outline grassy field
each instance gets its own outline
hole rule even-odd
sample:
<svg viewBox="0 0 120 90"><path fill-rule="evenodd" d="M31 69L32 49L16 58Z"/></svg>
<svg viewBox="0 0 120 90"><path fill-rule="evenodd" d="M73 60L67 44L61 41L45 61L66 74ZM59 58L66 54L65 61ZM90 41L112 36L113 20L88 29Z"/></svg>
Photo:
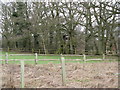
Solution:
<svg viewBox="0 0 120 90"><path fill-rule="evenodd" d="M59 64L60 62L60 57L62 56L58 55L42 55L38 56L38 59L42 59L36 63L40 64L45 64L52 63ZM28 60L26 59L35 59L35 55L34 54L30 56L29 55L23 56L16 56L18 55L14 56L10 56L9 55L8 60L11 59L22 59L20 60L24 59ZM82 59L83 60L83 56L65 56L63 57L67 60L68 59ZM88 56L85 58L90 59L99 59L97 58L101 59L100 58L102 59L102 55L95 55L91 56ZM106 59L117 59L119 58L116 56L106 56ZM66 61L67 64L69 62L74 63L85 63L84 61ZM101 62L108 62L108 61L94 61L90 60L92 61L86 61L86 63L92 63ZM36 62L32 61L25 61L25 64L33 64ZM12 63L18 64L21 62L17 61L10 61L7 63L11 63L14 64ZM7 54L18 54L20 53L10 52ZM2 55L5 55L6 52L2 52L1 51ZM5 59L5 57L6 56L1 56L2 59ZM56 59L56 61L54 60L49 60L50 59ZM112 63L112 60L108 60L110 61L109 62L111 61ZM49 59L47 60L43 60L45 59ZM4 63L6 62L2 62L0 63Z"/></svg>

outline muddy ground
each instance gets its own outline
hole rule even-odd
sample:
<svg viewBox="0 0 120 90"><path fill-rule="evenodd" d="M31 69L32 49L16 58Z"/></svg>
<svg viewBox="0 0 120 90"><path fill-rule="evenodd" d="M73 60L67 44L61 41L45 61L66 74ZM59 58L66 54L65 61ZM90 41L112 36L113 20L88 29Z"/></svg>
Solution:
<svg viewBox="0 0 120 90"><path fill-rule="evenodd" d="M66 63L66 86L63 86L62 84L61 71L61 64L54 64L50 63L48 64L30 65L25 65L25 87L28 88L65 88L117 88L118 86L118 62L101 62L97 63ZM10 88L12 87L16 88L20 88L20 65L11 64L7 64L2 66L3 73L2 80L2 87L6 88Z"/></svg>

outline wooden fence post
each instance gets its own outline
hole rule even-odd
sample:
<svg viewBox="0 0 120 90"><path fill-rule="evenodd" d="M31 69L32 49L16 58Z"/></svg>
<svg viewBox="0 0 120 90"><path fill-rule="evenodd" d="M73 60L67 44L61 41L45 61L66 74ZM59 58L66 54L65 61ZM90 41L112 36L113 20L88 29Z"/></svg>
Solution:
<svg viewBox="0 0 120 90"><path fill-rule="evenodd" d="M103 54L103 60L105 60L105 54Z"/></svg>
<svg viewBox="0 0 120 90"><path fill-rule="evenodd" d="M7 49L8 53L10 49L9 50L9 46Z"/></svg>
<svg viewBox="0 0 120 90"><path fill-rule="evenodd" d="M77 54L77 51L75 47L75 54Z"/></svg>
<svg viewBox="0 0 120 90"><path fill-rule="evenodd" d="M34 53L34 49L32 47L32 53Z"/></svg>
<svg viewBox="0 0 120 90"><path fill-rule="evenodd" d="M83 60L86 61L86 56L87 55L83 54Z"/></svg>
<svg viewBox="0 0 120 90"><path fill-rule="evenodd" d="M8 53L6 53L5 58L6 56L5 62L7 65L8 61Z"/></svg>
<svg viewBox="0 0 120 90"><path fill-rule="evenodd" d="M39 50L39 55L40 53L40 48Z"/></svg>
<svg viewBox="0 0 120 90"><path fill-rule="evenodd" d="M66 75L65 66L65 58L63 57L61 57L62 69L62 85L65 86L66 79Z"/></svg>
<svg viewBox="0 0 120 90"><path fill-rule="evenodd" d="M25 61L21 60L21 88L24 88L24 62Z"/></svg>
<svg viewBox="0 0 120 90"><path fill-rule="evenodd" d="M35 64L37 64L37 61L38 57L37 53L35 53Z"/></svg>

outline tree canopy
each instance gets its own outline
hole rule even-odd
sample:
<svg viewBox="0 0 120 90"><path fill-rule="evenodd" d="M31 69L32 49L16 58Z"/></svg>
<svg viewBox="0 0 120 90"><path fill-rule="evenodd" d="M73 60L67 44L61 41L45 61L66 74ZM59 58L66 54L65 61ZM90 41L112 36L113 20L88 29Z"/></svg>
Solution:
<svg viewBox="0 0 120 90"><path fill-rule="evenodd" d="M113 53L118 53L118 44L119 28L120 16L119 18L120 10L120 3L118 2L114 2L114 4L111 0L111 2L62 2L48 2L50 3L42 2L9 2L5 4L2 4L2 15L1 20L2 26L1 31L2 29L2 45L3 49L9 48L13 48L14 50L18 50L22 49L27 52L31 52L34 49L36 52L39 51L39 53L60 54L60 53L67 54L99 54L112 52Z"/></svg>

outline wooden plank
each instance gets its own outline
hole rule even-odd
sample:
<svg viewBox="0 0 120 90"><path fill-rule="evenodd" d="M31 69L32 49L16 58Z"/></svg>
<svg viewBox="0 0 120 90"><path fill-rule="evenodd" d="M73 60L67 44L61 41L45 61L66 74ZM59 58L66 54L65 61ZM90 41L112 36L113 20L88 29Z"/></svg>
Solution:
<svg viewBox="0 0 120 90"><path fill-rule="evenodd" d="M35 61L35 59L9 59L9 61ZM49 60L47 61L51 60L55 60L56 61L60 59L37 59L37 61L42 61Z"/></svg>
<svg viewBox="0 0 120 90"><path fill-rule="evenodd" d="M48 56L46 55L51 56L60 56L60 54L39 54L37 55L44 56ZM71 54L73 55L69 54L65 54L61 56L84 56L82 55L75 55Z"/></svg>
<svg viewBox="0 0 120 90"><path fill-rule="evenodd" d="M9 61L35 61L35 59L9 59ZM53 60L54 61L58 61L60 59L37 59L37 61L42 61L49 60L47 61ZM84 59L65 59L65 61L79 61ZM101 59L86 59L86 61L99 60L104 60L100 58ZM106 60L119 60L117 59L103 59ZM0 61L5 61L5 59L0 59Z"/></svg>
<svg viewBox="0 0 120 90"><path fill-rule="evenodd" d="M9 61L35 61L35 59L9 59ZM47 61L51 60L55 60L56 61L60 59L37 59L37 61L42 61L49 60ZM5 59L0 59L3 60Z"/></svg>
<svg viewBox="0 0 120 90"><path fill-rule="evenodd" d="M38 56L61 56L58 54L38 54Z"/></svg>
<svg viewBox="0 0 120 90"><path fill-rule="evenodd" d="M103 59L90 59L85 60L88 61L103 61ZM105 60L118 60L116 59L104 59Z"/></svg>
<svg viewBox="0 0 120 90"><path fill-rule="evenodd" d="M100 61L98 60L104 60L100 58L101 59L86 59L86 61L90 61L94 60L98 61L96 60Z"/></svg>
<svg viewBox="0 0 120 90"><path fill-rule="evenodd" d="M65 61L80 61L81 60L82 61L84 59L65 59Z"/></svg>
<svg viewBox="0 0 120 90"><path fill-rule="evenodd" d="M82 55L73 55L68 54L64 55L61 56L84 56Z"/></svg>
<svg viewBox="0 0 120 90"><path fill-rule="evenodd" d="M79 61L83 59L81 59L65 59L65 61ZM37 59L37 61L42 60L40 61L44 60L42 61L49 60L47 61L51 60L55 60L56 61L60 59Z"/></svg>
<svg viewBox="0 0 120 90"><path fill-rule="evenodd" d="M117 59L103 59L106 60L119 60Z"/></svg>
<svg viewBox="0 0 120 90"><path fill-rule="evenodd" d="M65 65L65 61L64 57L61 57L62 70L62 85L65 86L66 84L66 76Z"/></svg>
<svg viewBox="0 0 120 90"><path fill-rule="evenodd" d="M34 57L34 54L9 54L9 56L29 56L33 55Z"/></svg>
<svg viewBox="0 0 120 90"><path fill-rule="evenodd" d="M30 56L35 54L9 54L9 56L26 56L29 55L27 56L31 55ZM59 54L39 54L37 55L44 56L48 56L46 55L51 56L56 56L54 55L60 56ZM83 56L84 55L73 55L69 54L65 54L61 56Z"/></svg>
<svg viewBox="0 0 120 90"><path fill-rule="evenodd" d="M9 59L9 61L34 61L36 59Z"/></svg>
<svg viewBox="0 0 120 90"><path fill-rule="evenodd" d="M54 61L58 61L60 59L39 59L36 61L46 61L49 60L47 61L53 60Z"/></svg>
<svg viewBox="0 0 120 90"><path fill-rule="evenodd" d="M24 61L21 61L21 88L24 88Z"/></svg>

